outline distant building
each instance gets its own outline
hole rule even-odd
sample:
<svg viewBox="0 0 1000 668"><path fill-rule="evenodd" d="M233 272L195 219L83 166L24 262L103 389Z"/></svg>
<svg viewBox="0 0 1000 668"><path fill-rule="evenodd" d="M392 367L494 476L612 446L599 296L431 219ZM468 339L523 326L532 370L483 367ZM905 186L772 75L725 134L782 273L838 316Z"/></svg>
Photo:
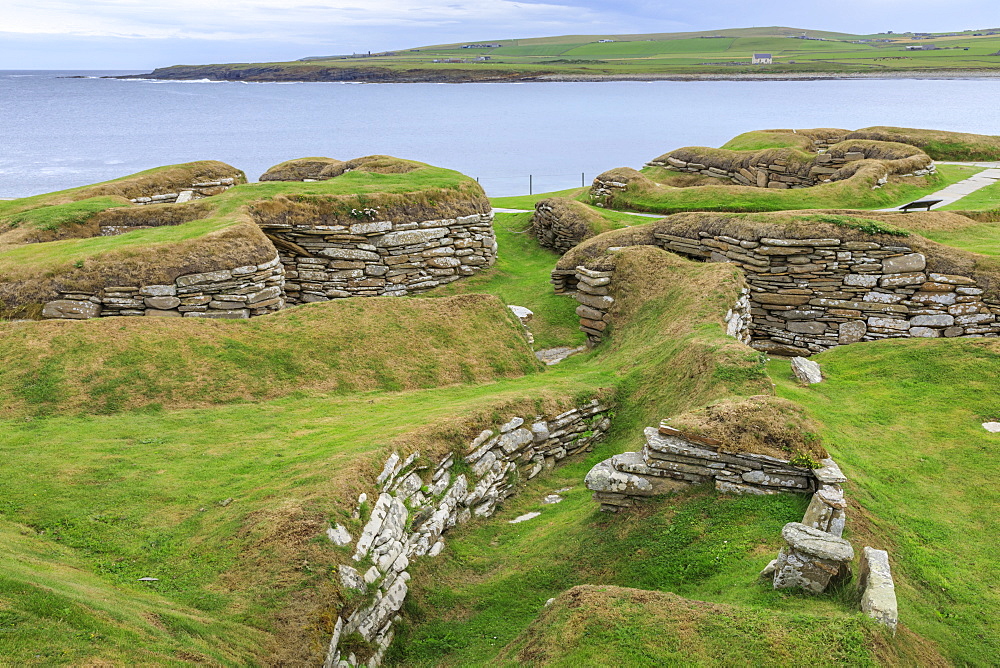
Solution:
<svg viewBox="0 0 1000 668"><path fill-rule="evenodd" d="M772 54L766 53L762 53L758 54L753 54L752 59L752 64L766 64L768 65L773 63L773 59Z"/></svg>
<svg viewBox="0 0 1000 668"><path fill-rule="evenodd" d="M597 41L600 43L612 43L616 41L612 39L611 39L602 39Z"/></svg>
<svg viewBox="0 0 1000 668"><path fill-rule="evenodd" d="M939 50L938 46L931 44L926 45L909 45L905 48L910 51L935 50Z"/></svg>
<svg viewBox="0 0 1000 668"><path fill-rule="evenodd" d="M482 44L470 44L460 47L464 49L481 48L499 48L503 45L499 43L484 43Z"/></svg>

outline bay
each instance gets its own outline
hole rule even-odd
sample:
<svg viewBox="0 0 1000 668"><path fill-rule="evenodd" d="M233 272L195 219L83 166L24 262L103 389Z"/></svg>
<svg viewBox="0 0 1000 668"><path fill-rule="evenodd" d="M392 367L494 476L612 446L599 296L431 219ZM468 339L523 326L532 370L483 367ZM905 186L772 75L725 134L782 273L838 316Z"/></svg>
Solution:
<svg viewBox="0 0 1000 668"><path fill-rule="evenodd" d="M389 154L455 169L478 178L492 196L528 193L529 185L538 193L576 186L617 165L637 167L668 150L689 145L718 146L740 132L765 128L858 127L885 125L1000 134L1000 81L993 79L544 83L488 84L384 84L184 82L102 79L107 72L0 71L0 197L19 197L97 182L157 166L200 159L218 159L244 170L252 181L277 162L304 156L326 156L343 159L372 154Z"/></svg>

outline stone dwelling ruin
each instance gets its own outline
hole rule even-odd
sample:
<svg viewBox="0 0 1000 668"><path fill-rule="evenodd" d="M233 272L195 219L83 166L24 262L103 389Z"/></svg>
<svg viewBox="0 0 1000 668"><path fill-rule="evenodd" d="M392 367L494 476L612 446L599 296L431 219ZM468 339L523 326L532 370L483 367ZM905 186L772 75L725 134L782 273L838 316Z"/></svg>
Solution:
<svg viewBox="0 0 1000 668"><path fill-rule="evenodd" d="M344 162L319 157L288 162L271 169L261 179L286 183L246 184L242 172L218 162L189 163L53 196L42 206L0 217L0 243L9 242L14 252L28 244L57 244L82 249L72 265L56 262L35 268L8 258L12 270L0 285L0 316L57 319L128 316L247 318L270 313L292 304L358 296L398 296L425 291L472 274L493 264L497 251L489 202L476 182L457 173L387 156L372 156ZM98 198L97 209L53 230L30 229L22 223L41 210L81 206ZM120 250L87 249L87 238L114 237L142 230L167 233L140 245L123 244Z"/></svg>
<svg viewBox="0 0 1000 668"><path fill-rule="evenodd" d="M603 271L601 285L594 285L595 272L606 268L596 259L609 249L637 245L652 245L694 260L733 263L742 270L746 283L745 297L733 309L731 322L751 346L764 352L803 357L843 344L889 338L925 337L992 336L1000 335L1000 272L988 257L941 245L894 227L891 222L917 220L917 214L885 214L846 212L785 212L765 214L684 213L668 217L654 223L605 233L576 247L562 258L552 274L556 292L576 292L582 328L595 344L613 319L608 310L613 302L613 272ZM928 212L925 220L961 224L973 222L954 213Z"/></svg>

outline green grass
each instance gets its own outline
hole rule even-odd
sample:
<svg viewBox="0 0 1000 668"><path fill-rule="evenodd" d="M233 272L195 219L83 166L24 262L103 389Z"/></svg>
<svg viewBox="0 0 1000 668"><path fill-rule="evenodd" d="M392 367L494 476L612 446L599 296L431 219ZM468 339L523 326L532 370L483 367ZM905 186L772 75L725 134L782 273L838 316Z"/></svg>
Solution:
<svg viewBox="0 0 1000 668"><path fill-rule="evenodd" d="M436 428L481 414L507 420L509 410L528 411L542 397L572 397L600 384L600 374L566 375L466 387L342 397L296 395L278 401L194 410L130 412L115 415L0 421L0 448L5 474L0 482L0 516L5 556L0 591L0 619L8 620L0 635L0 655L17 665L44 663L36 654L72 663L95 657L131 663L149 655L165 655L178 662L182 652L204 652L225 665L247 665L264 650L260 645L274 634L273 615L314 589L330 588L329 569L347 556L318 542L329 516L346 522L350 500L386 456L393 438L418 429ZM156 617L177 619L177 623L155 633ZM38 555L44 556L53 566L38 566ZM159 578L158 583L137 582L147 576ZM69 632L46 637L46 630ZM297 622L308 630L308 617Z"/></svg>
<svg viewBox="0 0 1000 668"><path fill-rule="evenodd" d="M444 300L378 298L371 300L342 300L287 309L268 318L213 322L184 318L104 318L89 322L33 322L0 324L0 342L6 362L0 367L0 417L46 414L109 413L152 406L188 407L270 399L297 391L345 394L376 390L398 390L475 383L536 373L538 365L515 318L498 300L481 294ZM346 337L329 335L338 330L351 333ZM379 341L378 347L365 346L365 341ZM404 347L410 355L395 354Z"/></svg>
<svg viewBox="0 0 1000 668"><path fill-rule="evenodd" d="M572 297L555 294L548 283L549 275L559 256L554 252L540 247L528 232L531 214L496 214L494 228L501 249L496 265L488 270L436 289L426 296L441 296L472 293L492 294L498 296L505 304L523 306L533 311L534 315L529 325L535 339L535 349L542 349L560 346L578 346L586 340L579 328L579 318L575 314L577 303Z"/></svg>
<svg viewBox="0 0 1000 668"><path fill-rule="evenodd" d="M1000 180L974 192L951 204L941 207L942 210L955 210L959 211L966 210L972 211L981 210L990 210L1000 208Z"/></svg>
<svg viewBox="0 0 1000 668"><path fill-rule="evenodd" d="M10 216L4 221L8 227L13 228L29 227L35 229L45 231L53 231L71 225L83 223L96 213L112 208L130 205L114 197L94 197L69 203L28 210Z"/></svg>
<svg viewBox="0 0 1000 668"><path fill-rule="evenodd" d="M822 366L826 381L805 389L792 382L786 361L773 360L770 367L780 395L802 404L824 424L824 442L851 480L847 493L866 509L867 534L890 554L903 623L937 644L942 652L957 665L985 665L1000 652L1000 627L990 611L1000 608L1000 593L994 585L1000 575L992 537L1000 530L996 514L988 510L1000 504L995 481L1000 472L995 454L999 439L982 428L979 423L1000 418L997 383L1000 378L1000 348L990 339L911 340L868 343L839 347L813 358Z"/></svg>
<svg viewBox="0 0 1000 668"><path fill-rule="evenodd" d="M845 617L801 615L692 601L669 594L601 585L577 587L559 597L529 629L505 648L496 665L590 666L687 665L802 665L829 664L859 666L880 666L872 646L872 639L888 635L864 616Z"/></svg>
<svg viewBox="0 0 1000 668"><path fill-rule="evenodd" d="M504 197L496 197L490 198L492 205L497 208L505 208L527 210L534 210L535 204L540 200L558 196L560 197L575 198L586 191L586 188L570 188L572 189L527 195Z"/></svg>

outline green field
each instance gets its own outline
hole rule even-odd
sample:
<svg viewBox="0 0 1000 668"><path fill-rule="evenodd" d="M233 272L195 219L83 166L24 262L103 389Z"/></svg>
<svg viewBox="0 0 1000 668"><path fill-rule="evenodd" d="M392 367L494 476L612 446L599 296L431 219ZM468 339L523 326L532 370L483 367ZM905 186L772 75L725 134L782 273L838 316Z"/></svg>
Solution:
<svg viewBox="0 0 1000 668"><path fill-rule="evenodd" d="M725 75L811 73L860 73L871 74L936 70L972 72L1000 70L1000 30L968 31L956 34L941 33L918 38L911 34L854 35L777 27L710 31L699 33L666 33L642 35L572 35L542 38L492 40L413 48L361 57L313 57L284 63L239 63L209 66L182 66L158 69L156 75L168 78L197 78L197 74L236 79L226 72L267 67L267 71L241 74L238 78L253 80L303 79L308 80L338 79L337 71L347 67L359 71L346 75L361 80L459 80L511 79L552 75L590 76L675 75ZM751 65L753 53L772 53L773 64ZM471 44L485 44L488 48L462 48ZM936 48L932 50L909 50L915 46ZM468 61L455 63L437 62L450 59Z"/></svg>

